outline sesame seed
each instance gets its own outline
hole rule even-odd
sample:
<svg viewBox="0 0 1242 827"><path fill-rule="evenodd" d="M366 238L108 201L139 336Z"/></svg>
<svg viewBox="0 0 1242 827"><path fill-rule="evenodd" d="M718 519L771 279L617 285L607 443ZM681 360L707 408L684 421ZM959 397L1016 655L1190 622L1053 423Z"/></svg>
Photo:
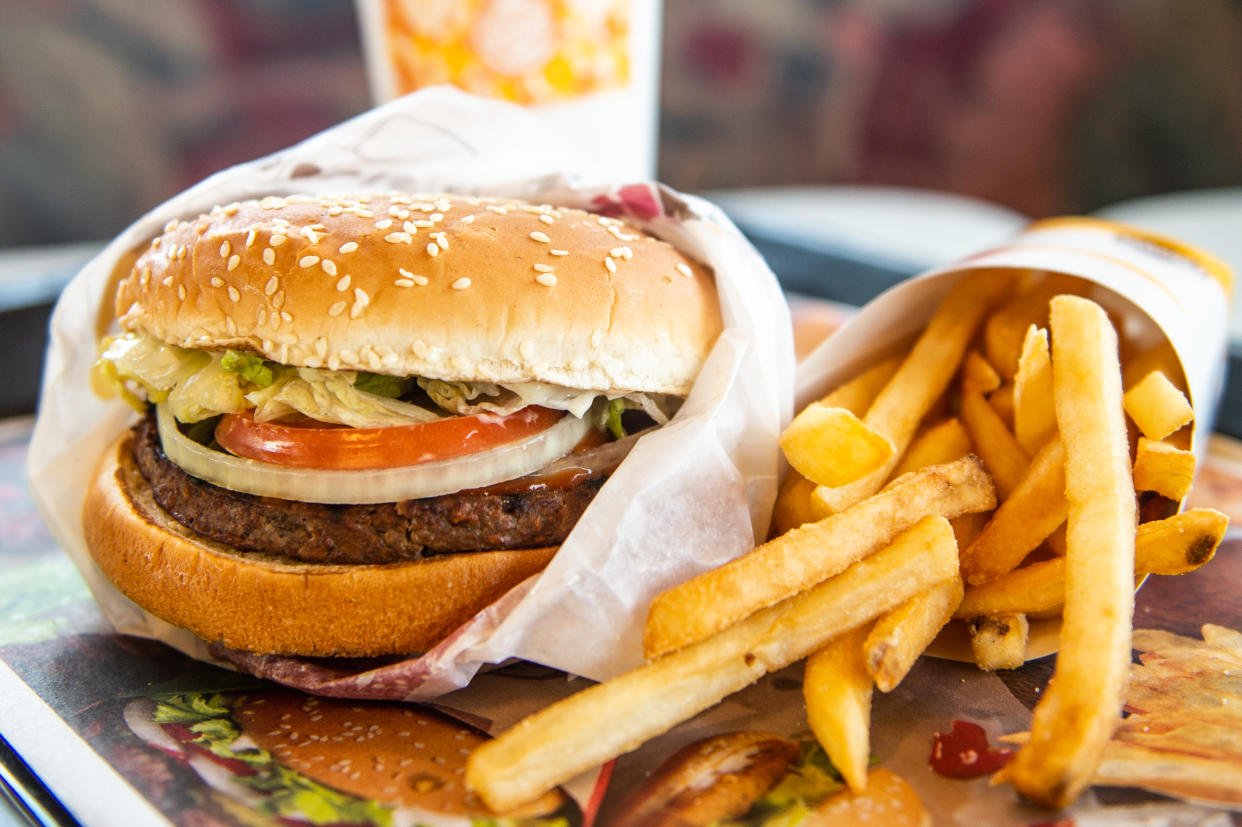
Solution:
<svg viewBox="0 0 1242 827"><path fill-rule="evenodd" d="M539 231L535 231L530 233L530 238L536 241L546 243L550 242L551 239L544 233Z"/></svg>
<svg viewBox="0 0 1242 827"><path fill-rule="evenodd" d="M403 230L411 234L411 235L416 234L419 228L416 222L408 220L403 223Z"/></svg>
<svg viewBox="0 0 1242 827"><path fill-rule="evenodd" d="M279 291L271 299L272 306L277 309L280 309L283 305L285 301L286 295L284 291Z"/></svg>
<svg viewBox="0 0 1242 827"><path fill-rule="evenodd" d="M226 240L221 245L219 251L221 258L228 258L231 250L230 242Z"/></svg>
<svg viewBox="0 0 1242 827"><path fill-rule="evenodd" d="M385 241L392 243L412 243L412 235L406 232L394 232L385 236Z"/></svg>
<svg viewBox="0 0 1242 827"><path fill-rule="evenodd" d="M461 223L466 224L470 224L474 222L476 216L474 214L465 216L461 219Z"/></svg>
<svg viewBox="0 0 1242 827"><path fill-rule="evenodd" d="M471 284L471 280L467 277L462 277L453 282L451 286L453 290L463 290L469 288Z"/></svg>
<svg viewBox="0 0 1242 827"><path fill-rule="evenodd" d="M286 236L279 234L274 234L269 239L269 245L272 247L278 247L285 243L287 239Z"/></svg>
<svg viewBox="0 0 1242 827"><path fill-rule="evenodd" d="M321 238L312 227L307 226L302 228L300 234L308 239L313 244L317 244Z"/></svg>
<svg viewBox="0 0 1242 827"><path fill-rule="evenodd" d="M236 335L237 331L236 324L231 316L225 316L226 329L229 335Z"/></svg>
<svg viewBox="0 0 1242 827"><path fill-rule="evenodd" d="M548 251L550 255L559 256L565 256L569 255L569 251L561 249L552 249Z"/></svg>
<svg viewBox="0 0 1242 827"><path fill-rule="evenodd" d="M186 298L186 291L184 285L178 285L177 291L179 299L184 302Z"/></svg>
<svg viewBox="0 0 1242 827"><path fill-rule="evenodd" d="M369 303L370 299L369 295L363 290L355 288L354 293L355 300L350 309L350 318L354 319L358 318Z"/></svg>
<svg viewBox="0 0 1242 827"><path fill-rule="evenodd" d="M210 281L211 286L217 288L222 287L225 283L218 277L212 277Z"/></svg>
<svg viewBox="0 0 1242 827"><path fill-rule="evenodd" d="M543 273L548 273L552 272L554 268L548 264L537 263L532 266L537 271Z"/></svg>
<svg viewBox="0 0 1242 827"><path fill-rule="evenodd" d="M236 287L230 285L228 288L228 293L230 300L236 303L240 301L240 294Z"/></svg>
<svg viewBox="0 0 1242 827"><path fill-rule="evenodd" d="M395 280L394 281L394 285L400 287L410 287L414 286L413 280L400 278Z"/></svg>
<svg viewBox="0 0 1242 827"><path fill-rule="evenodd" d="M300 258L298 263L301 268L309 268L320 262L320 257L313 255L307 255Z"/></svg>
<svg viewBox="0 0 1242 827"><path fill-rule="evenodd" d="M391 227L394 222L390 219L384 219L375 223L375 227L381 230L385 230Z"/></svg>
<svg viewBox="0 0 1242 827"><path fill-rule="evenodd" d="M541 214L539 217L541 221L547 224L552 224L555 222L555 218L548 214Z"/></svg>
<svg viewBox="0 0 1242 827"><path fill-rule="evenodd" d="M554 287L557 283L557 277L550 272L542 272L535 278L536 282L545 287Z"/></svg>
<svg viewBox="0 0 1242 827"><path fill-rule="evenodd" d="M284 322L288 323L292 322L292 315L285 311L280 311L280 317ZM285 359L280 360L283 362L288 361Z"/></svg>
<svg viewBox="0 0 1242 827"><path fill-rule="evenodd" d="M171 287L173 283L173 278L171 275L165 277L161 282L162 285L166 287Z"/></svg>
<svg viewBox="0 0 1242 827"><path fill-rule="evenodd" d="M442 233L436 235L435 242L440 248L444 250L448 250L449 248L447 240L444 234Z"/></svg>
<svg viewBox="0 0 1242 827"><path fill-rule="evenodd" d="M357 250L359 246L357 242L351 241L340 246L338 253L345 254L351 253Z"/></svg>
<svg viewBox="0 0 1242 827"><path fill-rule="evenodd" d="M425 286L428 282L427 277L415 274L403 268L398 268L399 272L403 278L412 282L420 286Z"/></svg>
<svg viewBox="0 0 1242 827"><path fill-rule="evenodd" d="M275 251L269 247L263 250L262 257L264 262L269 266L274 264L275 260Z"/></svg>
<svg viewBox="0 0 1242 827"><path fill-rule="evenodd" d="M325 273L331 276L337 275L337 266L333 261L326 259L321 261L321 266Z"/></svg>
<svg viewBox="0 0 1242 827"><path fill-rule="evenodd" d="M279 281L277 276L272 276L265 286L264 291L265 295L270 296L275 293L279 286Z"/></svg>
<svg viewBox="0 0 1242 827"><path fill-rule="evenodd" d="M338 292L343 292L349 288L351 282L351 278L349 274L346 274L339 279L336 283L335 288Z"/></svg>
<svg viewBox="0 0 1242 827"><path fill-rule="evenodd" d="M256 235L256 230L252 227L248 232L246 238L245 245L247 248L253 245Z"/></svg>
<svg viewBox="0 0 1242 827"><path fill-rule="evenodd" d="M444 216L442 212L437 212L430 214L429 219L433 222L438 222L443 220Z"/></svg>
<svg viewBox="0 0 1242 827"><path fill-rule="evenodd" d="M692 277L693 273L690 267L684 263L676 263L676 270L684 276L688 277Z"/></svg>
<svg viewBox="0 0 1242 827"><path fill-rule="evenodd" d="M617 268L615 262L611 256L609 256L604 258L604 265L610 273L617 273Z"/></svg>
<svg viewBox="0 0 1242 827"><path fill-rule="evenodd" d="M227 265L227 270L231 272L239 266L240 262L240 256L237 254L233 254L229 259Z"/></svg>
<svg viewBox="0 0 1242 827"><path fill-rule="evenodd" d="M440 250L439 245L433 242L428 244L426 250L429 256L433 257L437 256Z"/></svg>
<svg viewBox="0 0 1242 827"><path fill-rule="evenodd" d="M429 228L434 226L434 222L424 219L420 219L407 222L416 228Z"/></svg>
<svg viewBox="0 0 1242 827"><path fill-rule="evenodd" d="M328 310L328 315L331 317L339 316L345 309L347 305L345 301L339 301L330 306Z"/></svg>

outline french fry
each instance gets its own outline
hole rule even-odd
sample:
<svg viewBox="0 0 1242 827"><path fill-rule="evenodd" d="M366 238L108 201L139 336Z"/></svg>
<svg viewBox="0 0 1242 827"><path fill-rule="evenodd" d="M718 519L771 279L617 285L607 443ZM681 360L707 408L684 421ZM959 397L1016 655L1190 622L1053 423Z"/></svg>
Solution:
<svg viewBox="0 0 1242 827"><path fill-rule="evenodd" d="M1041 327L1047 324L1049 300L1068 286L1063 280L1046 277L1039 283L1016 293L997 309L986 321L983 332L984 354L1005 381L1013 379L1017 372L1023 344L1028 330L1032 325Z"/></svg>
<svg viewBox="0 0 1242 827"><path fill-rule="evenodd" d="M1032 456L1056 433L1055 409L1053 399L1052 371L1047 333L1046 329L1031 326L1028 330L1023 343L1014 382L1014 417L1013 426L1015 438L1027 453Z"/></svg>
<svg viewBox="0 0 1242 827"><path fill-rule="evenodd" d="M1156 492L1176 502L1182 500L1190 490L1195 470L1195 458L1192 452L1174 447L1166 442L1139 437L1133 471L1134 485L1139 490Z"/></svg>
<svg viewBox="0 0 1242 827"><path fill-rule="evenodd" d="M913 437L921 420L940 398L952 379L976 330L990 307L1005 296L1009 288L1008 280L999 274L989 278L963 281L953 288L942 302L891 379L879 393L863 418L869 427L888 438L895 448L894 457L882 468L845 487L818 487L814 496L829 513L839 512L878 491Z"/></svg>
<svg viewBox="0 0 1242 827"><path fill-rule="evenodd" d="M1023 664L1029 633L1029 624L1025 614L1015 614L978 616L970 619L967 624L975 663L983 670L992 671L1015 668Z"/></svg>
<svg viewBox="0 0 1242 827"><path fill-rule="evenodd" d="M932 642L943 627L952 617L963 596L963 585L960 578L955 578L910 599L876 621L864 642L862 648L865 666L879 690L888 693L898 686L918 658Z"/></svg>
<svg viewBox="0 0 1242 827"><path fill-rule="evenodd" d="M1064 450L1059 438L1046 444L1030 463L1026 472L1008 498L1002 502L979 536L962 554L962 571L965 582L975 585L987 582L1017 567L1025 557L1065 521L1067 512L1065 493Z"/></svg>
<svg viewBox="0 0 1242 827"><path fill-rule="evenodd" d="M803 681L803 690L809 727L834 766L841 774L850 789L860 791L865 789L870 755L869 727L873 681L864 664L862 645L869 628L864 625L849 631L830 641L807 658Z"/></svg>
<svg viewBox="0 0 1242 827"><path fill-rule="evenodd" d="M781 434L779 443L789 464L804 477L821 486L838 487L852 482L888 464L896 449L888 439L868 426L848 409L813 403L802 410Z"/></svg>
<svg viewBox="0 0 1242 827"><path fill-rule="evenodd" d="M1193 409L1185 395L1161 371L1152 371L1124 393L1124 406L1127 413L1145 437L1155 440L1162 440L1193 420Z"/></svg>
<svg viewBox="0 0 1242 827"><path fill-rule="evenodd" d="M1090 300L1062 295L1051 300L1050 317L1057 424L1065 450L1066 497L1069 504L1067 541L1065 607L1054 677L1034 710L1030 740L1003 771L1004 777L1029 799L1053 807L1068 806L1091 781L1104 748L1119 720L1130 660L1130 621L1133 609L1136 500L1129 467L1129 447L1124 413L1117 336L1105 312Z"/></svg>
<svg viewBox="0 0 1242 827"><path fill-rule="evenodd" d="M922 431L912 442L892 473L892 479L928 466L951 462L970 453L972 445L968 434L958 418L948 418Z"/></svg>
<svg viewBox="0 0 1242 827"><path fill-rule="evenodd" d="M809 522L814 522L818 517L812 508L811 497L816 485L793 471L790 471L782 482L773 510L772 527L774 534L782 534Z"/></svg>
<svg viewBox="0 0 1242 827"><path fill-rule="evenodd" d="M1204 801L1212 801L1221 805L1242 805L1242 762L1214 760L1206 757L1158 750L1135 744L1114 741L1106 745L1093 781L1103 785L1137 787L1165 795Z"/></svg>
<svg viewBox="0 0 1242 827"><path fill-rule="evenodd" d="M964 389L961 398L961 418L971 438L975 453L980 457L994 480L999 496L1003 500L1008 498L1022 478L1030 461L1029 457L997 413L980 394L969 389Z"/></svg>
<svg viewBox="0 0 1242 827"><path fill-rule="evenodd" d="M753 615L712 637L669 654L610 681L596 685L534 713L498 737L476 748L467 762L466 783L494 811L505 812L584 771L632 749L769 673L809 655L828 641L884 613L910 597L956 576L956 546L947 520L929 516L885 548L817 586Z"/></svg>
<svg viewBox="0 0 1242 827"><path fill-rule="evenodd" d="M985 357L976 350L970 350L965 357L961 369L961 380L964 387L969 387L985 395L997 389L1001 384L1001 377Z"/></svg>
<svg viewBox="0 0 1242 827"><path fill-rule="evenodd" d="M1135 534L1135 570L1137 575L1179 575L1193 571L1211 560L1224 537L1229 519L1221 512L1206 508L1194 508L1168 518L1140 524ZM966 618L979 615L1016 613L1035 614L1060 609L1064 602L1066 562L1065 558L1054 558L1023 566L982 585L968 587L956 612L957 617Z"/></svg>
<svg viewBox="0 0 1242 827"><path fill-rule="evenodd" d="M780 535L743 556L659 594L651 603L644 632L644 652L649 659L708 637L760 609L772 605L840 572L883 546L925 516L933 514L951 518L963 513L987 510L995 506L995 495L991 482L978 460L972 456L944 465L927 468L893 481L883 491L840 513Z"/></svg>
<svg viewBox="0 0 1242 827"><path fill-rule="evenodd" d="M901 357L892 356L870 367L864 371L839 385L819 400L824 406L845 408L859 416L863 416L878 394L891 378L901 364Z"/></svg>
<svg viewBox="0 0 1242 827"><path fill-rule="evenodd" d="M989 404L1000 418L1007 428L1012 429L1014 425L1015 411L1015 386L1013 382L1006 382L986 397Z"/></svg>

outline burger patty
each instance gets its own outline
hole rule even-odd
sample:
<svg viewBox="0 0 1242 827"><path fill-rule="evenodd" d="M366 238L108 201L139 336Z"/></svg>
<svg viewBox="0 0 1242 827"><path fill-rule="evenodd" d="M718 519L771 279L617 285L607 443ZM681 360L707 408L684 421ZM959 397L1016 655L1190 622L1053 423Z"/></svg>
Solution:
<svg viewBox="0 0 1242 827"><path fill-rule="evenodd" d="M201 534L245 552L271 554L302 562L330 564L373 564L415 560L435 554L549 546L562 543L605 480L596 476L569 485L502 494L475 490L428 498L376 504L336 505L298 502L246 494L224 489L187 474L164 455L153 411L135 427L132 452L138 469L151 485L156 503L183 524Z"/></svg>

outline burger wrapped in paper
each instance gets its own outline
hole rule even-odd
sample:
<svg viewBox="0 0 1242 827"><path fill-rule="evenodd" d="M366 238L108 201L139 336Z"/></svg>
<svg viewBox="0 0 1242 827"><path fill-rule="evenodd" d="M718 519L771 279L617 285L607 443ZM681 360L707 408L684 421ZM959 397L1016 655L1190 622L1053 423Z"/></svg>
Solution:
<svg viewBox="0 0 1242 827"><path fill-rule="evenodd" d="M236 666L308 691L360 698L428 699L464 685L482 666L517 657L600 680L641 663L641 627L649 599L663 588L747 551L766 529L780 471L771 446L792 408L793 352L787 309L773 273L717 208L654 183L605 183L523 109L433 88L388 104L274 155L223 171L161 205L122 233L68 285L57 305L29 466L32 495L118 631L160 639L197 658Z"/></svg>

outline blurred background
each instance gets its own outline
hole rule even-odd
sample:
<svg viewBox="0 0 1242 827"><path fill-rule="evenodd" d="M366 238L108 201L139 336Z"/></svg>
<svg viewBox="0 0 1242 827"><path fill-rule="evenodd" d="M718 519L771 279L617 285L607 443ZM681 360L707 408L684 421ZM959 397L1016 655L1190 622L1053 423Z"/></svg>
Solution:
<svg viewBox="0 0 1242 827"><path fill-rule="evenodd" d="M662 9L658 176L675 187L692 190L797 184L878 184L914 187L978 197L1032 216L1085 212L1134 196L1242 184L1242 1L1225 0L667 0ZM217 169L283 147L370 106L354 0L0 0L0 247L108 238L147 209Z"/></svg>

